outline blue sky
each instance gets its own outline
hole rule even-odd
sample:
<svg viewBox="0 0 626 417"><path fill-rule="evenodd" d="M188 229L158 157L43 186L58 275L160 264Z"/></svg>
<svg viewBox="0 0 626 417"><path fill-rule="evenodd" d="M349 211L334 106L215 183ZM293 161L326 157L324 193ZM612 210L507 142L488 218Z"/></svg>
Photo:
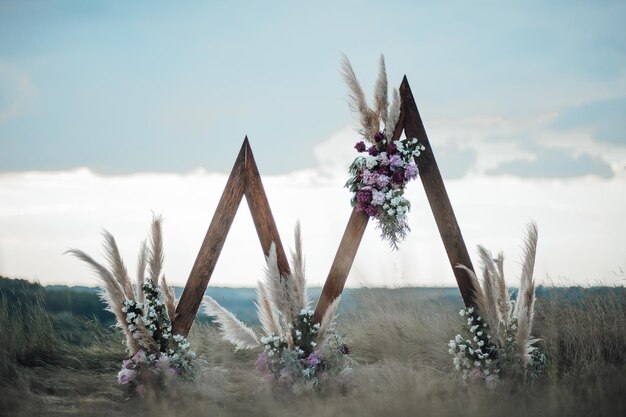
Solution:
<svg viewBox="0 0 626 417"><path fill-rule="evenodd" d="M298 6L294 2L26 1L0 0L0 202L0 274L53 283L90 283L86 269L61 254L70 246L98 254L100 229L106 228L116 236L128 259L133 259L152 211L165 215L170 282L183 285L243 138L248 134L284 241L288 242L294 221L302 220L313 283L322 284L350 211L349 196L343 187L354 153L357 122L348 107L339 65L342 52L349 57L366 92L373 90L379 54L385 53L390 85L396 87L407 74L469 249L481 243L495 251L504 249L515 271L524 224L531 218L539 222L540 238L537 275L542 283L624 283L625 255L622 242L626 232L626 57L626 3L619 1L434 2L426 1L356 2L316 2ZM399 253L389 254L372 226L363 241L348 285L455 285L420 185L410 189L413 206L409 219L413 232ZM216 272L217 285L253 285L263 264L247 214L240 214ZM227 268L244 257L251 263L234 271Z"/></svg>
<svg viewBox="0 0 626 417"><path fill-rule="evenodd" d="M266 173L283 173L314 165L313 146L354 121L345 103L345 90L339 72L340 53L348 54L367 90L374 80L378 54L386 54L390 83L396 86L407 73L428 129L431 119L453 119L471 116L526 120L552 114L544 129L562 132L588 129L593 139L609 146L596 149L541 143L522 130L517 137L499 136L493 140L522 143L538 161L530 167L518 161L488 171L492 174L531 175L536 164L557 166L536 171L548 176L609 175L611 161L601 153L626 146L625 125L626 103L626 5L622 2L478 2L390 2L382 8L379 2L319 2L302 6L287 2L199 2L43 1L0 1L0 171L59 170L85 166L104 174L156 171L188 172L196 167L227 172L244 135L249 135ZM476 145L458 138L456 143L441 145L443 157L459 148L469 148L458 162L471 167Z"/></svg>

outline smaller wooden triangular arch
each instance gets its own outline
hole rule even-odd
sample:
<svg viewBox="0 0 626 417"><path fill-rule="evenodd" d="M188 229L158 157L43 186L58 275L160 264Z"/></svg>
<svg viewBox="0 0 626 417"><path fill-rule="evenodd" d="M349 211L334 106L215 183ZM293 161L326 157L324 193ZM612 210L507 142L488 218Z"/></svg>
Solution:
<svg viewBox="0 0 626 417"><path fill-rule="evenodd" d="M268 256L272 241L276 245L278 264L281 275L286 276L290 274L289 266L257 167L247 136L246 136L221 197L178 304L173 324L173 333L186 336L189 332L199 308L218 259L240 203L245 195L264 254Z"/></svg>
<svg viewBox="0 0 626 417"><path fill-rule="evenodd" d="M451 204L430 143L406 76L405 75L399 89L401 101L401 112L399 120L394 130L393 139L397 140L404 130L407 137L417 138L426 149L422 152L417 161L421 180L457 282L464 303L468 306L473 305L474 287L467 273L455 266L463 265L473 271L473 267ZM351 215L316 307L314 320L320 322L329 305L342 293L347 277L369 220L369 216L358 212L354 209Z"/></svg>

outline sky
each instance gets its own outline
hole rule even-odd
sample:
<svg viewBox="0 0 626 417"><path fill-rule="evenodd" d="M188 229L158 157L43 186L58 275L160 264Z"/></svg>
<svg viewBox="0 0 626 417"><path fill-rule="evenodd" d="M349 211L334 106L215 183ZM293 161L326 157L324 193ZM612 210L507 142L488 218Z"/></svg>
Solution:
<svg viewBox="0 0 626 417"><path fill-rule="evenodd" d="M479 243L496 252L504 249L509 283L514 286L519 276L522 237L527 223L535 219L540 229L536 279L545 285L623 285L626 256L622 243L626 232L626 72L626 3L622 2L439 2L419 1L362 2L234 2L0 1L0 275L54 283L96 285L88 269L62 252L75 247L100 257L102 228L114 233L131 270L154 211L165 216L166 273L171 283L184 285L244 136L249 137L284 244L291 245L293 223L301 220L310 284L322 285L351 211L346 183L348 166L355 156L358 122L347 105L347 91L340 73L341 53L348 55L367 94L372 91L380 53L385 55L390 86L399 86L403 75L407 75L471 255ZM413 232L398 252L390 251L370 224L346 285L456 285L419 180L408 186L413 207L408 219ZM244 201L212 278L211 285L251 286L262 277L263 257Z"/></svg>

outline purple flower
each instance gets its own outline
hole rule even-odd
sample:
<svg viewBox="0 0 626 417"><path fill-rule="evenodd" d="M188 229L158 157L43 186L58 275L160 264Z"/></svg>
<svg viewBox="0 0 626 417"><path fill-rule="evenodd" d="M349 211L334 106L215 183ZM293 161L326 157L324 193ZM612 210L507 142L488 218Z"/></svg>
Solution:
<svg viewBox="0 0 626 417"><path fill-rule="evenodd" d="M358 141L360 142L357 142L354 148L359 152L363 152L366 150L366 146L364 142L362 141Z"/></svg>
<svg viewBox="0 0 626 417"><path fill-rule="evenodd" d="M387 153L390 155L394 155L398 153L398 150L396 144L393 142L392 142L387 145Z"/></svg>
<svg viewBox="0 0 626 417"><path fill-rule="evenodd" d="M400 156L396 154L395 154L390 157L389 162L389 163L393 170L393 168L401 167L403 164L403 162Z"/></svg>
<svg viewBox="0 0 626 417"><path fill-rule="evenodd" d="M387 166L389 163L388 155L385 151L379 153L377 160L378 159L380 165L383 166Z"/></svg>
<svg viewBox="0 0 626 417"><path fill-rule="evenodd" d="M255 366L258 372L262 374L266 374L270 372L270 364L268 360L268 358L265 352L261 352L263 353L260 353L255 363Z"/></svg>
<svg viewBox="0 0 626 417"><path fill-rule="evenodd" d="M376 208L372 206L367 206L364 211L367 215L371 217L375 217L377 215L378 211Z"/></svg>
<svg viewBox="0 0 626 417"><path fill-rule="evenodd" d="M374 135L374 139L376 142L380 142L385 139L385 137L384 133L379 131Z"/></svg>
<svg viewBox="0 0 626 417"><path fill-rule="evenodd" d="M368 149L368 151L369 155L373 156L377 156L379 153L379 151L377 147L373 145Z"/></svg>
<svg viewBox="0 0 626 417"><path fill-rule="evenodd" d="M405 179L408 181L415 179L418 175L418 169L417 165L413 162L410 162L405 168Z"/></svg>
<svg viewBox="0 0 626 417"><path fill-rule="evenodd" d="M386 175L377 175L376 180L376 185L381 188L381 189L386 187L389 183L390 182L390 178Z"/></svg>
<svg viewBox="0 0 626 417"><path fill-rule="evenodd" d="M373 189L372 192L372 200L371 205L374 206L378 205L379 206L383 204L385 200L385 194L384 192Z"/></svg>
<svg viewBox="0 0 626 417"><path fill-rule="evenodd" d="M128 369L132 369L133 364L131 360L129 359L125 359L127 360L123 360L123 368Z"/></svg>
<svg viewBox="0 0 626 417"><path fill-rule="evenodd" d="M372 198L372 193L370 189L369 188L371 187L363 187L362 189L357 192L357 201L358 203L363 205L368 204L371 202Z"/></svg>
<svg viewBox="0 0 626 417"><path fill-rule="evenodd" d="M369 185L373 185L376 181L378 176L377 174L373 174L372 172L368 170L364 170L362 176L362 180L364 184Z"/></svg>
<svg viewBox="0 0 626 417"><path fill-rule="evenodd" d="M134 363L139 364L147 362L146 352L140 349L133 355L131 359Z"/></svg>
<svg viewBox="0 0 626 417"><path fill-rule="evenodd" d="M121 384L127 384L134 380L137 374L138 373L134 370L128 369L122 369L118 374L118 383Z"/></svg>
<svg viewBox="0 0 626 417"><path fill-rule="evenodd" d="M400 186L403 185L404 181L404 176L402 171L401 170L397 170L393 175L391 180L393 184L400 185Z"/></svg>
<svg viewBox="0 0 626 417"><path fill-rule="evenodd" d="M315 352L312 352L305 360L305 362L306 366L310 368L314 368L321 363L321 359L319 355Z"/></svg>

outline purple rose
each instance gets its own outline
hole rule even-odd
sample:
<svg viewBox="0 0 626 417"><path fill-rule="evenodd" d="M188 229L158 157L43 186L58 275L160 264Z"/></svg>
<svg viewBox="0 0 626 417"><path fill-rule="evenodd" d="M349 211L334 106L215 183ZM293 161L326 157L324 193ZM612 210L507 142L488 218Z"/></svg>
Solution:
<svg viewBox="0 0 626 417"><path fill-rule="evenodd" d="M408 181L415 179L418 175L418 169L417 165L413 162L410 162L405 168L405 179Z"/></svg>
<svg viewBox="0 0 626 417"><path fill-rule="evenodd" d="M375 183L378 176L377 174L374 174L368 170L364 170L362 176L362 180L364 184L368 185L372 185Z"/></svg>
<svg viewBox="0 0 626 417"><path fill-rule="evenodd" d="M404 175L402 171L401 170L397 170L393 175L391 180L393 184L400 185L400 186L403 185L404 181Z"/></svg>
<svg viewBox="0 0 626 417"><path fill-rule="evenodd" d="M373 145L368 149L368 151L369 155L373 156L377 156L379 153L379 151L377 147Z"/></svg>
<svg viewBox="0 0 626 417"><path fill-rule="evenodd" d="M384 188L389 184L390 180L390 179L388 176L384 175L377 175L376 180L376 184L380 189Z"/></svg>
<svg viewBox="0 0 626 417"><path fill-rule="evenodd" d="M380 152L377 159L379 163L380 166L385 166L389 165L389 163L388 154L385 152Z"/></svg>
<svg viewBox="0 0 626 417"><path fill-rule="evenodd" d="M380 142L385 139L385 134L383 132L379 131L374 135L374 139L376 142Z"/></svg>
<svg viewBox="0 0 626 417"><path fill-rule="evenodd" d="M362 189L357 192L357 202L360 204L368 204L371 202L372 198L372 194L370 189L369 188L371 187L363 187Z"/></svg>
<svg viewBox="0 0 626 417"><path fill-rule="evenodd" d="M319 355L315 352L313 352L305 359L305 363L307 367L312 368L314 368L321 363L321 359Z"/></svg>
<svg viewBox="0 0 626 417"><path fill-rule="evenodd" d="M366 146L364 142L362 141L358 141L360 142L357 142L354 148L359 152L363 152L366 150Z"/></svg>
<svg viewBox="0 0 626 417"><path fill-rule="evenodd" d="M390 155L394 155L398 153L398 150L396 144L393 142L392 142L387 145L387 153Z"/></svg>
<svg viewBox="0 0 626 417"><path fill-rule="evenodd" d="M403 166L403 162L400 156L396 154L393 154L389 159L389 163L392 168L392 169Z"/></svg>

